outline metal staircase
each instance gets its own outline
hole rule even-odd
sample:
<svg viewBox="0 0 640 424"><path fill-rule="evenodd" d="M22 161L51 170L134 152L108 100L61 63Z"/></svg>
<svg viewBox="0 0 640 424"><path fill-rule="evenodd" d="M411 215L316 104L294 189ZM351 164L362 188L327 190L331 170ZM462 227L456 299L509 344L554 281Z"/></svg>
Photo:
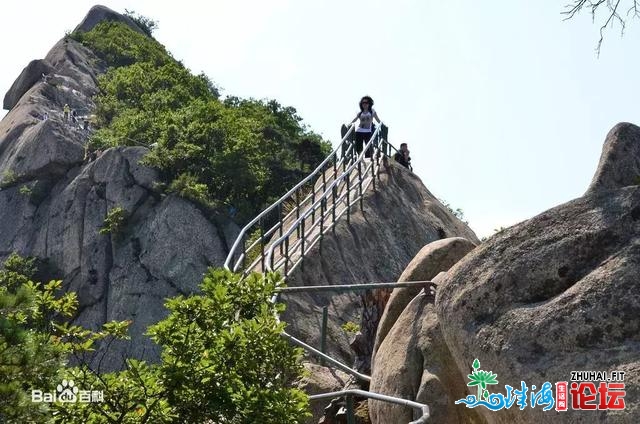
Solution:
<svg viewBox="0 0 640 424"><path fill-rule="evenodd" d="M387 127L381 123L364 146L362 152L356 152L352 140L355 130L353 124L343 130L343 137L339 145L320 163L316 169L242 228L225 261L225 268L240 273L278 271L285 280L304 260L305 256L343 217L349 223L352 211L358 203L362 210L364 196L370 186L376 191L380 168L388 159L391 152L397 150L387 141ZM343 392L314 395L311 400L345 395L347 406L347 424L354 423L353 406L353 396L366 397L407 406L415 410L417 419L408 424L425 423L429 416L429 409L427 405L408 400L360 390L348 390ZM284 332L281 334L292 342L360 380L369 383L370 377L362 374L319 350ZM289 288L285 288L274 295L273 302L277 302L279 294ZM306 287L296 287L300 292ZM385 284L370 284L370 287ZM429 282L421 282L427 287Z"/></svg>
<svg viewBox="0 0 640 424"><path fill-rule="evenodd" d="M347 130L339 145L320 163L316 169L280 198L248 223L240 232L229 253L225 262L225 268L246 274L253 272L279 271L285 279L301 262L308 251L345 215L348 223L354 205L359 202L361 207L364 194L371 185L375 191L380 166L393 148L386 139L386 126L382 124L378 126L360 153L356 152L351 141L355 128L353 123Z"/></svg>

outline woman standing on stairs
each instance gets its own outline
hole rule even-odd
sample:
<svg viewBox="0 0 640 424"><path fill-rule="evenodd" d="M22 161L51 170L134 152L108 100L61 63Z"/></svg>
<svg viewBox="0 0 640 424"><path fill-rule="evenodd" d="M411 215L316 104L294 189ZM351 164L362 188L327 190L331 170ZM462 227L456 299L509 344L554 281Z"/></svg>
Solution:
<svg viewBox="0 0 640 424"><path fill-rule="evenodd" d="M377 114L373 109L373 99L369 96L363 96L359 103L360 111L353 120L352 124L358 120L360 121L356 131L355 146L355 150L358 156L362 152L364 144L369 141L374 131L373 118L379 123L381 122ZM371 149L365 153L365 157L371 157Z"/></svg>

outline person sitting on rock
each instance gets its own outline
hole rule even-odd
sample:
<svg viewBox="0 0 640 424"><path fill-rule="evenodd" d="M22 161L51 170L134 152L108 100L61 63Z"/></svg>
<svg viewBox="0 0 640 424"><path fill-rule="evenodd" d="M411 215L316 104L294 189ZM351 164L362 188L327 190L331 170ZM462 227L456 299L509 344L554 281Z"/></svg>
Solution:
<svg viewBox="0 0 640 424"><path fill-rule="evenodd" d="M411 163L410 165L411 159L408 153L410 153L408 149L407 143L401 143L400 148L400 149L394 156L394 160L406 168L410 169L411 171Z"/></svg>
<svg viewBox="0 0 640 424"><path fill-rule="evenodd" d="M374 118L379 124L381 121L377 114L373 109L373 99L369 96L363 96L359 103L360 111L351 122L352 124L359 120L359 124L356 130L355 151L358 155L362 152L364 144L369 141L374 131L375 127L373 123ZM371 157L370 149L365 155L365 157Z"/></svg>

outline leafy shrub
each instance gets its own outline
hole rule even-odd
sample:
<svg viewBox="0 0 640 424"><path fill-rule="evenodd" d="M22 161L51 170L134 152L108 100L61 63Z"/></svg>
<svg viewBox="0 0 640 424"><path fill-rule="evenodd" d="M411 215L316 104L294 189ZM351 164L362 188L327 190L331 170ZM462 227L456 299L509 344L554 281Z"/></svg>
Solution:
<svg viewBox="0 0 640 424"><path fill-rule="evenodd" d="M26 185L22 185L19 190L19 193L24 195L26 196L30 196L32 193L32 188L28 185L24 184Z"/></svg>
<svg viewBox="0 0 640 424"><path fill-rule="evenodd" d="M136 24L147 36L152 37L152 33L158 28L158 22L139 14L134 11L125 9L125 15L132 19Z"/></svg>
<svg viewBox="0 0 640 424"><path fill-rule="evenodd" d="M126 210L121 207L113 207L107 214L102 227L98 232L103 235L110 234L115 236L120 235L126 224L127 218L127 214Z"/></svg>
<svg viewBox="0 0 640 424"><path fill-rule="evenodd" d="M0 397L1 401L0 414L0 422L49 422L55 405L31 402L30 389L45 389L54 388L63 377L68 356L72 354L78 355L91 350L94 343L109 337L124 337L128 322L114 322L106 324L102 331L93 332L64 322L76 313L78 302L75 293L58 294L62 285L61 281L54 280L45 284L32 281L36 271L33 258L24 258L12 253L8 258L0 271L0 377Z"/></svg>
<svg viewBox="0 0 640 424"><path fill-rule="evenodd" d="M74 38L92 50L110 66L109 72L99 78L100 93L96 98L96 117L98 129L92 136L91 145L98 147L158 144L144 159L144 163L159 170L170 187L175 180L189 177L188 187L197 188L192 199L207 205L232 205L238 212L235 218L242 222L254 216L267 204L278 198L320 162L330 150L330 145L305 127L293 107L284 107L274 100L241 99L230 95L222 103L219 99L219 89L205 74L195 75L168 54L162 45L120 23L100 23L90 32L73 34ZM178 181L175 188L186 188L184 181ZM193 190L179 190L193 196Z"/></svg>
<svg viewBox="0 0 640 424"><path fill-rule="evenodd" d="M460 208L453 209L453 207L446 201L442 199L438 199L455 217L465 224L468 225L469 223L465 218L463 210Z"/></svg>
<svg viewBox="0 0 640 424"><path fill-rule="evenodd" d="M161 363L155 364L129 359L125 371L100 373L89 365L86 354L92 355L96 343L115 338L125 338L129 322L108 322L98 331L91 331L67 322L77 312L78 302L75 293L58 294L62 284L59 280L43 284L31 281L36 271L34 260L11 255L0 271L0 376L0 392L2 403L0 418L1 422L176 423L302 423L308 415L308 397L291 385L302 375L301 350L293 347L281 335L285 324L278 322L275 314L283 311L284 306L270 301L281 280L277 274L253 274L244 279L225 270L209 270L201 284L202 294L187 297L179 296L166 301L169 316L149 328L148 333L161 349ZM79 389L103 391L104 402L32 403L29 394L31 389L53 391L63 378L72 380ZM66 365L70 354L75 358L76 366Z"/></svg>
<svg viewBox="0 0 640 424"><path fill-rule="evenodd" d="M292 347L281 335L284 325L278 322L274 314L283 308L269 302L279 281L278 275L254 274L244 279L225 270L210 270L201 285L202 294L186 297L180 296L167 300L166 305L170 312L169 316L150 328L148 334L162 347L161 364L149 365L142 361L128 360L126 370L99 376L84 368L73 369L74 380L82 386L104 391L105 403L61 404L58 413L62 421L72 422L191 423L264 423L269 424L302 423L307 415L308 399L304 393L292 387L291 383L302 375L301 351Z"/></svg>
<svg viewBox="0 0 640 424"><path fill-rule="evenodd" d="M347 333L355 334L359 332L361 327L357 324L353 322L349 321L350 322L347 322L342 325L342 329Z"/></svg>

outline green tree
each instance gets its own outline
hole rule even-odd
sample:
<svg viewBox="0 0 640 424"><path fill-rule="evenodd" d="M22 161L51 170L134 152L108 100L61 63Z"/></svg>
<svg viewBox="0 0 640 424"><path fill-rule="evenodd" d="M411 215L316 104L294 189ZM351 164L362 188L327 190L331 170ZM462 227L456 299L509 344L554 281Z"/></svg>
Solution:
<svg viewBox="0 0 640 424"><path fill-rule="evenodd" d="M158 28L158 22L147 17L139 14L132 10L125 9L125 15L132 19L140 28L147 36L152 37L152 33Z"/></svg>
<svg viewBox="0 0 640 424"><path fill-rule="evenodd" d="M60 294L62 282L55 280L45 284L32 282L36 271L34 260L11 255L0 270L0 422L15 423L29 422L146 423L259 423L273 424L302 422L308 414L308 398L290 384L302 375L301 350L294 348L281 336L284 326L276 317L284 307L270 301L281 280L277 274L253 274L244 279L225 270L209 270L201 285L202 293L186 297L180 296L167 300L168 317L151 327L148 333L161 348L161 362L154 365L128 358L125 371L101 373L90 365L96 362L94 347L98 343L108 343L117 338L125 338L129 322L109 322L99 331L91 331L69 322L77 310L78 302L74 293ZM31 389L53 392L63 379L72 380L80 390L102 391L103 402L47 403L31 403Z"/></svg>
<svg viewBox="0 0 640 424"><path fill-rule="evenodd" d="M44 403L32 403L30 396L32 389L43 390L55 387L63 377L69 355L78 355L91 350L94 343L112 336L123 337L127 326L126 322L106 324L103 331L94 332L69 324L66 320L73 316L77 309L77 299L74 293L60 294L62 281L54 280L44 284L32 281L36 271L34 259L24 258L12 253L4 263L0 273L0 422L46 422L51 416L51 405Z"/></svg>
<svg viewBox="0 0 640 424"><path fill-rule="evenodd" d="M166 305L170 312L168 317L149 329L149 335L162 347L161 364L149 365L140 361L129 360L125 371L101 375L94 373L85 366L76 368L72 372L75 381L81 386L104 391L105 403L56 404L58 422L125 423L257 423L274 424L303 422L308 415L308 399L302 391L291 387L291 383L302 375L301 351L294 348L280 335L284 327L274 315L283 310L283 306L269 302L281 279L275 274L253 274L244 279L225 270L209 270L202 283L202 294L187 297L179 296L168 300Z"/></svg>
<svg viewBox="0 0 640 424"><path fill-rule="evenodd" d="M156 146L143 162L160 170L168 188L207 207L234 206L238 211L237 219L242 222L254 217L264 205L276 199L321 162L330 149L330 145L304 125L295 108L283 106L274 100L241 99L232 95L220 102L218 87L204 74L194 75L180 63L172 58L160 44L120 23L101 23L88 33L78 33L71 35L92 50L110 66L106 74L99 78L100 93L96 98L97 129L91 139L91 146L102 148L125 145Z"/></svg>

